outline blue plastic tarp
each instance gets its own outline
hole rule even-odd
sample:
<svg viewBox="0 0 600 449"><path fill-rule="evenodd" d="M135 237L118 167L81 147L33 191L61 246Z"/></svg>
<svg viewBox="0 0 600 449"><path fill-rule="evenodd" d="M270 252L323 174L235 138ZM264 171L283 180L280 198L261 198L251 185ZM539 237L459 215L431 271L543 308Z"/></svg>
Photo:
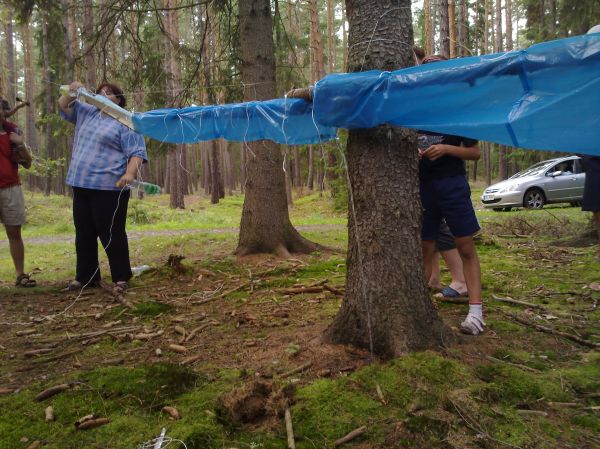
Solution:
<svg viewBox="0 0 600 449"><path fill-rule="evenodd" d="M336 128L319 125L313 120L313 105L301 99L273 99L275 100L173 109L162 109L133 114L132 120L135 131L162 142L179 143L190 143L221 138L232 141L272 140L279 143L292 145L305 144L315 144L332 140L336 135Z"/></svg>
<svg viewBox="0 0 600 449"><path fill-rule="evenodd" d="M538 44L524 50L438 62L391 72L374 71L351 74L336 74L325 77L316 84L314 95L315 118L323 125L347 128L369 128L385 123L400 126L461 136L524 148L595 154L600 154L600 33Z"/></svg>
<svg viewBox="0 0 600 449"><path fill-rule="evenodd" d="M336 128L368 128L386 124L456 135L518 147L600 155L600 34L592 34L534 45L524 50L438 62L391 72L372 71L359 73L328 75L315 85L313 105L299 99L278 99L269 101L177 109L166 109L133 114L133 123L136 131L158 140L177 143L186 143L219 138L236 141L249 141L267 139L286 144L313 144L335 138Z"/></svg>

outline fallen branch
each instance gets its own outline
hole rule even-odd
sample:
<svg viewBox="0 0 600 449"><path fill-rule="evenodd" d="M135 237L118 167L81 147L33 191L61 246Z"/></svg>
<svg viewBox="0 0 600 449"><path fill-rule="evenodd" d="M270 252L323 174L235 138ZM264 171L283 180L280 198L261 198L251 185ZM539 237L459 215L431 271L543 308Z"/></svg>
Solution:
<svg viewBox="0 0 600 449"><path fill-rule="evenodd" d="M53 351L53 349L51 348L41 348L39 349L31 350L24 352L24 357L28 358L45 354L47 354Z"/></svg>
<svg viewBox="0 0 600 449"><path fill-rule="evenodd" d="M376 384L376 392L380 400L383 405L387 405L387 402L384 397L383 392L379 384L377 382Z"/></svg>
<svg viewBox="0 0 600 449"><path fill-rule="evenodd" d="M70 356L84 351L84 348L80 348L78 349L77 349L60 354L50 357L46 358L42 358L35 360L32 361L33 364L39 364L48 363L66 358Z"/></svg>
<svg viewBox="0 0 600 449"><path fill-rule="evenodd" d="M187 342L191 340L195 335L211 325L210 323L206 323L192 330L185 338L184 342Z"/></svg>
<svg viewBox="0 0 600 449"><path fill-rule="evenodd" d="M524 325L533 327L538 331L555 335L560 336L585 346L590 347L595 349L600 348L600 343L596 343L591 341L586 340L575 335L564 332L545 326L540 325L532 322L526 319L513 314L507 314L511 317L516 321Z"/></svg>
<svg viewBox="0 0 600 449"><path fill-rule="evenodd" d="M41 447L42 443L40 440L35 440L29 446L28 445L26 449L37 449Z"/></svg>
<svg viewBox="0 0 600 449"><path fill-rule="evenodd" d="M289 407L286 407L285 412L285 419L287 438L287 445L288 449L295 449L295 441L292 423L291 414Z"/></svg>
<svg viewBox="0 0 600 449"><path fill-rule="evenodd" d="M201 355L196 355L194 356L193 356L183 360L184 361L180 362L180 365L187 365L196 361L200 359L201 357Z"/></svg>
<svg viewBox="0 0 600 449"><path fill-rule="evenodd" d="M40 393L35 397L35 401L40 402L55 395L64 391L70 388L70 384L61 384L49 388L45 390Z"/></svg>
<svg viewBox="0 0 600 449"><path fill-rule="evenodd" d="M187 352L188 349L186 347L179 345L175 344L171 344L167 347L171 350L178 353L183 353Z"/></svg>
<svg viewBox="0 0 600 449"><path fill-rule="evenodd" d="M499 301L511 304L521 305L527 307L543 310L546 310L543 306L525 301L517 300L507 297L500 297L492 294L492 298L498 301Z"/></svg>
<svg viewBox="0 0 600 449"><path fill-rule="evenodd" d="M363 434L367 431L367 427L366 426L362 426L362 427L356 429L352 431L345 436L337 440L333 443L333 446L336 447L344 444L350 441Z"/></svg>
<svg viewBox="0 0 600 449"><path fill-rule="evenodd" d="M98 418L94 419L90 419L83 421L78 424L76 422L76 429L79 430L85 430L101 426L110 423L110 419L108 418Z"/></svg>
<svg viewBox="0 0 600 449"><path fill-rule="evenodd" d="M537 369L524 365L507 361L503 360L490 356L486 356L485 358L490 361L500 363L506 364L526 371L534 373L541 373L541 371Z"/></svg>
<svg viewBox="0 0 600 449"><path fill-rule="evenodd" d="M306 363L290 370L282 374L281 377L285 378L300 372L305 371L303 370L310 368L312 365L312 361L311 363L310 361Z"/></svg>
<svg viewBox="0 0 600 449"><path fill-rule="evenodd" d="M519 410L516 410L518 414L524 415L539 416L547 417L548 413L543 411L535 410L521 409L517 409Z"/></svg>

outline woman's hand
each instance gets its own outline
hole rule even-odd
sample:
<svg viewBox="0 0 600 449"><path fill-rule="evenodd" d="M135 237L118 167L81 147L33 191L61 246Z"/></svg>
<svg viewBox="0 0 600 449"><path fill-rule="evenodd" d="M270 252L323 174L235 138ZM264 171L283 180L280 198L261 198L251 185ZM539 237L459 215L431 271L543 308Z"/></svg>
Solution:
<svg viewBox="0 0 600 449"><path fill-rule="evenodd" d="M77 81L73 81L69 86L69 90L73 92L75 92L80 88L84 87L85 86L81 83Z"/></svg>
<svg viewBox="0 0 600 449"><path fill-rule="evenodd" d="M130 173L126 173L116 182L117 187L122 188L126 185L131 184L134 179L135 179L135 175L129 174Z"/></svg>
<svg viewBox="0 0 600 449"><path fill-rule="evenodd" d="M24 141L23 136L13 132L9 134L9 138L10 142L16 145L23 145Z"/></svg>

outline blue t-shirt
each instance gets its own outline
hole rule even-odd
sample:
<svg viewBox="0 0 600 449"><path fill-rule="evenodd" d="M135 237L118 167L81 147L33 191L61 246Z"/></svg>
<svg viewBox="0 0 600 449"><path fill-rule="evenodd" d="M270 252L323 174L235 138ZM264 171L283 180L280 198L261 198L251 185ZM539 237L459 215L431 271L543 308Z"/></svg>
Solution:
<svg viewBox="0 0 600 449"><path fill-rule="evenodd" d="M71 105L72 113L68 115L61 111L61 116L75 125L75 133L72 156L67 175L66 182L69 186L100 190L121 190L115 185L125 173L129 159L135 155L147 161L145 143L143 137L121 123L101 112L98 108L75 100Z"/></svg>
<svg viewBox="0 0 600 449"><path fill-rule="evenodd" d="M445 155L435 160L431 160L424 157L420 160L419 167L419 174L421 182L435 179L439 179L454 176L466 176L465 164L462 159L449 155ZM469 147L474 146L479 142L477 140L456 136L424 131L418 131L418 146L419 150L425 150L433 145L440 144Z"/></svg>

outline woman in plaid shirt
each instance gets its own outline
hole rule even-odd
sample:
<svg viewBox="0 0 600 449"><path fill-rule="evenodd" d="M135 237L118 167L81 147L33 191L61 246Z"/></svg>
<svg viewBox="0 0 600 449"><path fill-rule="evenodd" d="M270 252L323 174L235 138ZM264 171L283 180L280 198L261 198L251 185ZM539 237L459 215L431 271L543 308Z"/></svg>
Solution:
<svg viewBox="0 0 600 449"><path fill-rule="evenodd" d="M127 288L127 282L132 276L126 231L126 217L130 191L124 187L134 179L140 167L147 159L143 137L102 112L98 108L81 102L70 96L61 96L59 100L61 116L75 125L75 132L72 155L66 181L73 189L73 215L76 232L76 251L77 259L75 280L69 283L67 290L77 290L87 285L96 286L101 278L99 267L97 239L99 238L107 254L115 291L122 294ZM114 84L104 83L98 87L97 92L124 108L126 101L121 89ZM70 91L75 92L83 85L77 81L70 84Z"/></svg>

